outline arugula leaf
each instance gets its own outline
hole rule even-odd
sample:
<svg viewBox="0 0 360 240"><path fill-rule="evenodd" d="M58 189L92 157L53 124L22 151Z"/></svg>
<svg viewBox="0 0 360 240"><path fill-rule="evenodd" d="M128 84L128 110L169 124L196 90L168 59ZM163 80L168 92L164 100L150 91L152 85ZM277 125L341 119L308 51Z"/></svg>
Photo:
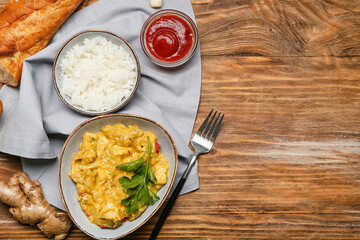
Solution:
<svg viewBox="0 0 360 240"><path fill-rule="evenodd" d="M127 177L123 177L119 179L119 181L123 188L127 189L126 194L130 195L130 196L122 200L121 204L128 207L126 211L127 214L134 213L138 212L139 206L139 201L142 206L151 204L154 204L154 199L157 200L160 198L150 189L151 184L153 187L157 181L155 174L152 171L150 166L151 148L151 142L149 137L147 137L147 146L146 150L142 157L135 161L117 166L118 168L123 170L135 172L131 179ZM145 165L143 160L146 152L147 156L146 163Z"/></svg>
<svg viewBox="0 0 360 240"><path fill-rule="evenodd" d="M122 170L131 171L135 171L140 168L143 164L144 163L143 158L143 156L141 156L138 160L131 162L115 166L118 168Z"/></svg>

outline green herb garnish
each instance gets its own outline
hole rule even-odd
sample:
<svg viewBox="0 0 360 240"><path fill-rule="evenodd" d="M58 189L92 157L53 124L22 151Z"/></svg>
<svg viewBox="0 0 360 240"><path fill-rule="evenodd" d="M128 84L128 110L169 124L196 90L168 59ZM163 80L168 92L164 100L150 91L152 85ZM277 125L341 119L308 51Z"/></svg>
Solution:
<svg viewBox="0 0 360 240"><path fill-rule="evenodd" d="M112 228L114 224L114 223L111 219L110 221L106 223L106 225L108 228Z"/></svg>
<svg viewBox="0 0 360 240"><path fill-rule="evenodd" d="M143 160L143 156L141 156L138 160L131 162L120 165L119 165L116 167L122 170L129 171L134 171L142 166L144 162Z"/></svg>
<svg viewBox="0 0 360 240"><path fill-rule="evenodd" d="M110 220L105 224L100 225L101 228L113 228L113 229L118 227L122 225L123 223L124 222L120 221L119 222L115 224L112 220Z"/></svg>
<svg viewBox="0 0 360 240"><path fill-rule="evenodd" d="M117 168L128 171L134 171L135 173L130 179L125 176L119 179L119 181L123 188L127 189L125 194L131 195L121 201L122 205L128 206L126 213L129 214L138 212L139 202L142 206L152 204L154 203L154 199L159 199L156 193L153 192L150 188L151 184L153 187L157 181L156 177L152 171L150 167L151 142L149 137L147 137L147 148L144 154L138 160L128 163L122 164L117 166ZM143 159L147 151L147 160L145 164Z"/></svg>
<svg viewBox="0 0 360 240"><path fill-rule="evenodd" d="M122 225L124 223L120 221L119 221L114 228L116 228Z"/></svg>

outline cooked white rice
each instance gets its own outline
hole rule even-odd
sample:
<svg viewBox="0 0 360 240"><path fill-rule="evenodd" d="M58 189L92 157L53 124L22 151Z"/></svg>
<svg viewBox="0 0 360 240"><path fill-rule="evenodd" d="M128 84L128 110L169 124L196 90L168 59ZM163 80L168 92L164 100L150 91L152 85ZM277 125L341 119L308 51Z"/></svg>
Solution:
<svg viewBox="0 0 360 240"><path fill-rule="evenodd" d="M137 75L136 70L136 66L129 54L123 47L116 45L103 37L96 37L91 39L84 39L83 43L74 45L64 56L60 63L61 73L61 77L63 81L62 87L60 91L70 97L71 104L75 105L87 110L96 111L100 111L107 110L121 103L122 100L130 94L136 82Z"/></svg>

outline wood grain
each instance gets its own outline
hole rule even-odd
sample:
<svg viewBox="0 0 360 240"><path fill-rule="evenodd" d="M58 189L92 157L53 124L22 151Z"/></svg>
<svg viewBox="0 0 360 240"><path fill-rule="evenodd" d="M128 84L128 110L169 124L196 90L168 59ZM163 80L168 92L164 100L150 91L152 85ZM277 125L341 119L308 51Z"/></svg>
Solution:
<svg viewBox="0 0 360 240"><path fill-rule="evenodd" d="M227 114L214 148L209 154L199 157L200 190L180 197L157 239L360 239L360 133L358 129L360 116L360 1L350 0L319 0L315 1L299 0L192 0L199 30L202 59L202 88L200 105L194 129L198 128L210 109L215 108ZM19 239L45 239L35 227L24 226L14 221L4 205L0 205L0 238ZM3 154L0 157L0 179L5 179L21 168L18 158ZM156 214L150 221L126 239L147 239L160 214ZM67 239L88 239L79 229L74 228Z"/></svg>

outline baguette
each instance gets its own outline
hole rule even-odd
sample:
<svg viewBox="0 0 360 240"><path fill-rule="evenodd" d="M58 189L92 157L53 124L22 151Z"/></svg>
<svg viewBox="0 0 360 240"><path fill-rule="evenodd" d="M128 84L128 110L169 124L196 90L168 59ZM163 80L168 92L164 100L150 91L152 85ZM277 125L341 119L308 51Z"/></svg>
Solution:
<svg viewBox="0 0 360 240"><path fill-rule="evenodd" d="M10 0L0 13L0 82L12 86L19 86L23 62L27 58L46 47L51 38L62 24L80 4L83 0L40 0L36 1L32 0Z"/></svg>
<svg viewBox="0 0 360 240"><path fill-rule="evenodd" d="M4 7L1 14L0 15L0 28L2 28L9 25L14 22L18 19L22 17L24 17L34 11L39 10L50 4L54 2L54 0L39 0L35 1L23 0L9 0L5 6Z"/></svg>

